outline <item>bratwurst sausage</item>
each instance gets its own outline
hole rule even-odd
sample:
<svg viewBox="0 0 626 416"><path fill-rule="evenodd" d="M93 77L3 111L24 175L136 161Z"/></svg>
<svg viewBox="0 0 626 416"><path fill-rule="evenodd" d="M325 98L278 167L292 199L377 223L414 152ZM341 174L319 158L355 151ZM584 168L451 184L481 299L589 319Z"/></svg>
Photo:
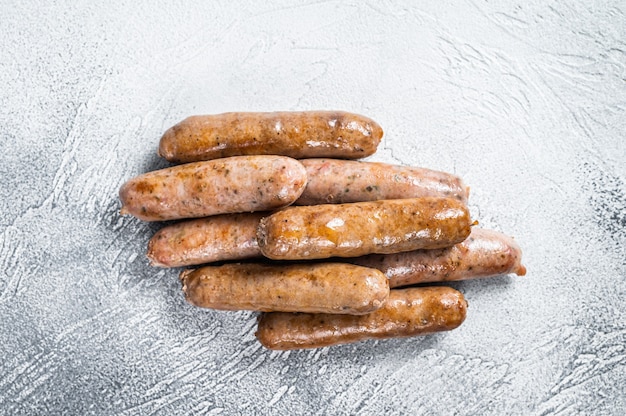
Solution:
<svg viewBox="0 0 626 416"><path fill-rule="evenodd" d="M521 263L521 249L512 238L496 231L473 227L470 235L466 240L451 247L437 250L419 250L408 252L384 255L375 254L347 260L348 262L381 270L389 279L390 287L406 286L419 283L462 280L487 277L511 273L522 276L526 274L526 269Z"/></svg>
<svg viewBox="0 0 626 416"><path fill-rule="evenodd" d="M344 203L390 199L414 198L418 197L435 196L454 198L466 204L468 195L468 189L460 178L451 174L418 167L401 166L382 163L327 159L305 159L300 161L307 169L308 180L306 188L300 198L296 201L295 205L311 205L333 203Z"/></svg>
<svg viewBox="0 0 626 416"><path fill-rule="evenodd" d="M307 111L303 112L272 112L268 113L238 112L189 117L166 131L160 141L159 155L172 162L183 163L240 155L263 155L276 154L299 158L316 157L361 158L374 154L383 134L383 130L376 122L364 116L340 111Z"/></svg>
<svg viewBox="0 0 626 416"><path fill-rule="evenodd" d="M220 214L271 210L289 205L300 196L306 184L306 170L297 160L282 156L241 156L202 162L191 163L146 173L128 181L120 189L120 198L123 204L120 214L131 214L145 221L158 221L200 217Z"/></svg>
<svg viewBox="0 0 626 416"><path fill-rule="evenodd" d="M202 264L211 262L227 260L236 260L261 256L256 239L256 233L260 220L265 213L244 213L240 214L227 214L192 220L184 221L164 227L155 234L149 242L147 255L153 266L166 267L177 267Z"/></svg>
<svg viewBox="0 0 626 416"><path fill-rule="evenodd" d="M456 199L426 197L422 198L395 200L386 200L345 204L289 207L261 220L257 235L258 243L262 253L269 258L277 260L294 260L317 259L333 257L355 257L373 253L394 253L425 248L433 249L447 247L463 241L470 233L471 221L467 207Z"/></svg>
<svg viewBox="0 0 626 416"><path fill-rule="evenodd" d="M331 263L280 265L250 264L228 264L221 266L208 266L195 270L183 271L180 276L187 301L196 306L225 310L246 310L332 313L337 314L365 314L380 308L389 295L388 279L379 271L349 264Z"/></svg>
<svg viewBox="0 0 626 416"><path fill-rule="evenodd" d="M262 314L259 320L256 336L264 347L275 350L285 350L311 348L316 348L371 339L381 339L397 337L408 337L455 329L465 320L467 303L461 293L449 287L429 287L391 290L389 297L382 307L376 311L362 316L271 312Z"/></svg>

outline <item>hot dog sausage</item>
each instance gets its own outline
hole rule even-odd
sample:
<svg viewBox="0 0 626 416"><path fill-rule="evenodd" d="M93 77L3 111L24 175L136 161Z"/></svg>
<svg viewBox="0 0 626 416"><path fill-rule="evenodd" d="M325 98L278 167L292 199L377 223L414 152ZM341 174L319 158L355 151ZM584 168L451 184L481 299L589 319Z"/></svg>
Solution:
<svg viewBox="0 0 626 416"><path fill-rule="evenodd" d="M521 250L513 239L499 232L473 227L470 235L466 240L451 247L437 250L420 250L395 254L381 255L376 254L347 260L352 263L381 270L389 278L391 287L397 287L428 282L451 281L478 278L513 273L522 276L526 274L526 269L521 263Z"/></svg>
<svg viewBox="0 0 626 416"><path fill-rule="evenodd" d="M264 213L245 213L241 214L227 214L180 222L163 228L154 235L149 242L147 255L153 266L166 267L177 267L202 264L211 262L227 260L235 260L262 256L256 240L256 230Z"/></svg>
<svg viewBox="0 0 626 416"><path fill-rule="evenodd" d="M386 200L348 204L290 207L262 219L257 234L260 250L266 257L277 260L292 260L315 259L334 257L355 257L373 253L393 253L424 248L441 248L450 246L462 241L470 234L471 223L467 207L455 199L427 197L423 198L396 200Z"/></svg>
<svg viewBox="0 0 626 416"><path fill-rule="evenodd" d="M269 210L289 205L299 197L306 184L306 170L297 160L281 156L241 156L202 162L197 162L150 172L132 179L120 188L120 198L123 204L121 214L131 214L145 221L154 221L201 217L220 214Z"/></svg>
<svg viewBox="0 0 626 416"><path fill-rule="evenodd" d="M383 134L381 127L371 119L360 115L338 111L308 111L304 112L285 112L253 113L239 112L189 117L166 131L160 141L159 155L172 162L190 162L238 155L277 154L298 158L315 157L360 158L368 156L375 152Z"/></svg>
<svg viewBox="0 0 626 416"><path fill-rule="evenodd" d="M367 315L359 316L320 314L301 314L272 312L262 314L259 320L256 336L263 346L270 349L281 350L316 348L371 339L381 339L397 337L408 337L455 329L465 320L467 304L462 294L454 289L445 287L392 289L388 299L380 309Z"/></svg>
<svg viewBox="0 0 626 416"><path fill-rule="evenodd" d="M450 197L466 203L468 194L468 189L459 177L446 173L422 168L392 165L383 163L366 162L330 159L305 159L300 162L305 166L308 176L307 186L300 198L296 201L295 205L311 205L333 203L344 203L390 199L413 198L431 196Z"/></svg>
<svg viewBox="0 0 626 416"><path fill-rule="evenodd" d="M225 310L243 310L313 312L345 314L365 314L378 309L388 297L389 291L387 279L380 271L359 266L337 263L279 265L251 264L228 264L221 266L208 266L195 270L183 271L180 276L187 301L197 306Z"/></svg>

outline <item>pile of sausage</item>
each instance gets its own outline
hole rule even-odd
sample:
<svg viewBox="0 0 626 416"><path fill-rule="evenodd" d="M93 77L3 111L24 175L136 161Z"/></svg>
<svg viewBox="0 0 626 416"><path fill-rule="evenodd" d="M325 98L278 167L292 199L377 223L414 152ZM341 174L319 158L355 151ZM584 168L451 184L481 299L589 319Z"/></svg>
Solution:
<svg viewBox="0 0 626 416"><path fill-rule="evenodd" d="M186 299L196 306L225 310L261 310L256 336L265 347L278 350L314 348L369 339L412 336L453 329L465 320L467 304L461 292L444 286L425 287L416 285L431 282L453 281L513 273L524 276L520 247L510 238L498 232L475 227L467 207L468 189L456 175L426 169L353 160L373 155L382 137L382 127L368 118L348 112L307 112L237 113L190 117L166 131L160 142L159 154L171 162L182 164L135 177L120 187L121 214L131 214L145 221L184 220L161 228L149 242L148 256L155 267L205 266L181 272L180 277Z"/></svg>

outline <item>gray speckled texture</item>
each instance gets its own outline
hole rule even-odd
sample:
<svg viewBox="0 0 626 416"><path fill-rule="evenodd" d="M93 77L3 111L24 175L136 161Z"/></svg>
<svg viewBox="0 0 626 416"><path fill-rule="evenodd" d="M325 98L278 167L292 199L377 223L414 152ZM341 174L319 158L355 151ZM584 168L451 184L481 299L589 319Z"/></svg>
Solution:
<svg viewBox="0 0 626 416"><path fill-rule="evenodd" d="M200 2L194 3L110 2L47 5L41 2L3 2L0 37L0 415L48 414L151 415L216 414L298 414L621 415L626 413L626 9L624 1L487 1L459 2ZM471 186L470 210L482 225L513 234L523 249L528 275L454 284L471 303L466 322L454 332L414 339L373 342L312 351L281 353L265 351L254 339L255 314L201 310L184 303L176 271L150 268L145 257L146 242L160 226L118 216L117 188L133 175L168 165L155 156L161 132L188 115L243 110L296 110L341 109L367 114L383 126L387 134L374 160L415 165L455 172Z"/></svg>

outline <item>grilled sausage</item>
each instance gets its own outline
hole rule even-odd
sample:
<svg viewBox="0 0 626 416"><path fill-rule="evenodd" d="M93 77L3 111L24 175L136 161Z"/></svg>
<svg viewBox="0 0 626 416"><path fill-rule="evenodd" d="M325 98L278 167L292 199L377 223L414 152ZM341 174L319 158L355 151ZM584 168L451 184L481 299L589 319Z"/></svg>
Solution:
<svg viewBox="0 0 626 416"><path fill-rule="evenodd" d="M352 263L381 270L390 279L390 287L406 286L419 283L462 280L487 277L511 273L522 276L526 274L526 269L521 263L521 250L513 239L496 231L473 227L470 235L466 240L451 247L437 250L423 250L385 255L376 254L347 260Z"/></svg>
<svg viewBox="0 0 626 416"><path fill-rule="evenodd" d="M394 253L425 248L433 249L447 247L462 241L470 234L471 223L467 207L455 199L426 197L413 199L372 201L348 204L290 207L262 219L257 234L260 250L266 257L277 260L293 260L316 259L335 257L356 257L372 253Z"/></svg>
<svg viewBox="0 0 626 416"><path fill-rule="evenodd" d="M221 266L208 266L195 270L183 271L180 276L187 301L196 306L225 310L243 310L313 312L345 314L366 314L379 308L389 295L388 281L380 271L359 266L337 263L279 265L251 264L229 264Z"/></svg>
<svg viewBox="0 0 626 416"><path fill-rule="evenodd" d="M283 207L291 204L300 196L306 184L306 170L297 160L281 156L241 156L204 162L197 162L150 172L132 179L120 188L120 198L123 204L120 214L131 214L145 221L169 220L200 217L228 213L263 211Z"/></svg>
<svg viewBox="0 0 626 416"><path fill-rule="evenodd" d="M459 177L451 174L417 167L401 166L382 163L353 161L330 159L305 159L300 161L306 167L308 179L307 185L301 197L296 201L295 205L310 205L334 203L344 203L390 199L414 198L419 197L434 196L454 198L464 203L467 203L468 189Z"/></svg>
<svg viewBox="0 0 626 416"><path fill-rule="evenodd" d="M262 314L259 320L256 336L264 347L275 350L285 350L311 348L316 348L371 339L381 339L397 337L408 337L455 329L465 320L467 303L461 293L449 287L392 289L388 299L380 309L367 315L357 316L324 314L288 313L271 312Z"/></svg>
<svg viewBox="0 0 626 416"><path fill-rule="evenodd" d="M276 154L299 158L315 157L360 158L368 156L375 152L383 134L381 127L371 119L360 115L338 111L308 111L304 112L285 112L253 113L239 112L189 117L166 131L160 141L159 155L172 162L180 163L213 159L239 155L263 155Z"/></svg>
<svg viewBox="0 0 626 416"><path fill-rule="evenodd" d="M163 228L154 235L149 242L147 256L151 261L151 265L162 267L177 267L202 264L216 261L245 259L262 256L256 240L256 230L264 213L245 213L241 214L227 214L180 222Z"/></svg>

